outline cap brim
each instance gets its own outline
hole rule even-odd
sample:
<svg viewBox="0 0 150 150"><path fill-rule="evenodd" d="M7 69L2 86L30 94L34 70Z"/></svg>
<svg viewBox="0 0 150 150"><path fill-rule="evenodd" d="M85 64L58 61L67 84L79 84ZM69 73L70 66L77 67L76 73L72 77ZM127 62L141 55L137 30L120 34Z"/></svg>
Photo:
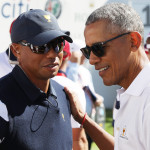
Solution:
<svg viewBox="0 0 150 150"><path fill-rule="evenodd" d="M70 31L64 30L62 30L62 32L68 35L69 37L70 35Z"/></svg>
<svg viewBox="0 0 150 150"><path fill-rule="evenodd" d="M31 39L26 39L26 41L36 46L40 46L45 44L59 37L64 37L64 39L71 43L73 42L71 38L67 35L62 32L62 31L51 30L49 31L43 32L34 37L30 38Z"/></svg>

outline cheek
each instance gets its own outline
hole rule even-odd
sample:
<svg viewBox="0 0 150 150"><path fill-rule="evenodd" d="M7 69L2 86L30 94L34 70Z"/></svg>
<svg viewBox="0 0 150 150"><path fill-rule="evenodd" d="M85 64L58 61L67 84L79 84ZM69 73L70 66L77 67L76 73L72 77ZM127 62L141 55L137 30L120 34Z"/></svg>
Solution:
<svg viewBox="0 0 150 150"><path fill-rule="evenodd" d="M113 70L115 74L120 74L124 68L124 66L127 66L125 65L126 63L126 62L124 58L126 58L124 56L120 55L114 55L113 60L112 58L113 61L112 62Z"/></svg>
<svg viewBox="0 0 150 150"><path fill-rule="evenodd" d="M40 59L35 58L35 56L31 53L23 53L20 55L19 62L21 66L27 66L25 67L29 66L27 67L32 66L33 66L38 63L38 60ZM40 62L40 61L39 60L39 62Z"/></svg>
<svg viewBox="0 0 150 150"><path fill-rule="evenodd" d="M117 49L115 51L114 49L112 53L112 51L107 53L106 57L108 61L108 65L110 65L111 73L112 77L117 78L118 78L118 75L119 77L121 73L122 75L123 70L122 70L124 67L126 61L125 60L124 54L121 52L120 54Z"/></svg>

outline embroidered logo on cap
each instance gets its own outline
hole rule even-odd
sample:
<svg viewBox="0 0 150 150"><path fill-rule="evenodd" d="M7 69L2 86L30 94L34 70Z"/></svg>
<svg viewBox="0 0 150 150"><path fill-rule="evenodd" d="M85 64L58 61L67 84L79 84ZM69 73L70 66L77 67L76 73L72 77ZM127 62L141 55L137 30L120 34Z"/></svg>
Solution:
<svg viewBox="0 0 150 150"><path fill-rule="evenodd" d="M46 22L51 22L50 15L44 15L44 18L48 21Z"/></svg>

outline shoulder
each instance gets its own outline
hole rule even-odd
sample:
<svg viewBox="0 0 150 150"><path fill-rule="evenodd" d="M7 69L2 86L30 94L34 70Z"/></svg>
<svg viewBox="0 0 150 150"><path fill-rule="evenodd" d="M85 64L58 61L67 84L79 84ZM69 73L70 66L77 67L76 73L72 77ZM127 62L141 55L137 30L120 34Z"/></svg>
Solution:
<svg viewBox="0 0 150 150"><path fill-rule="evenodd" d="M10 73L0 78L0 90L6 88L10 87L11 83L13 80L12 74ZM9 86L8 87L8 85L9 85Z"/></svg>
<svg viewBox="0 0 150 150"><path fill-rule="evenodd" d="M57 83L63 86L66 86L73 85L74 87L75 83L73 81L66 77L62 76L56 76L51 79L57 82Z"/></svg>
<svg viewBox="0 0 150 150"><path fill-rule="evenodd" d="M81 87L79 85L68 78L61 76L54 76L56 77L52 78L53 80L54 81L61 85L61 86L70 88L72 90L75 92L79 91L83 91Z"/></svg>
<svg viewBox="0 0 150 150"><path fill-rule="evenodd" d="M52 83L52 85L54 81L58 84L60 84L63 88L66 87L70 89L77 94L78 97L80 102L84 109L85 111L86 102L85 95L83 90L79 85L68 78L61 76L56 76L50 80L53 81Z"/></svg>
<svg viewBox="0 0 150 150"><path fill-rule="evenodd" d="M51 82L52 80L52 85L55 81L56 82L55 85L56 83L64 88L64 87L68 87L69 88L75 92L80 91L82 92L83 91L81 87L79 85L68 78L61 76L54 76L56 77L52 78Z"/></svg>

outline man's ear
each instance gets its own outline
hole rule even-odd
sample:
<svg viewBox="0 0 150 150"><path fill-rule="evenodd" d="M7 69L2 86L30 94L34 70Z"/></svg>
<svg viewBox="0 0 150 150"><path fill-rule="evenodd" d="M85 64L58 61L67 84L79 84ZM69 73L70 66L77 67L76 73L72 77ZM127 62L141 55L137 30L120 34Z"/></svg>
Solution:
<svg viewBox="0 0 150 150"><path fill-rule="evenodd" d="M131 37L131 43L132 51L136 51L140 46L142 42L142 39L141 35L137 32L132 32L130 33Z"/></svg>
<svg viewBox="0 0 150 150"><path fill-rule="evenodd" d="M10 47L11 50L15 57L16 55L17 59L19 54L20 56L19 45L15 43L14 43L12 43Z"/></svg>

